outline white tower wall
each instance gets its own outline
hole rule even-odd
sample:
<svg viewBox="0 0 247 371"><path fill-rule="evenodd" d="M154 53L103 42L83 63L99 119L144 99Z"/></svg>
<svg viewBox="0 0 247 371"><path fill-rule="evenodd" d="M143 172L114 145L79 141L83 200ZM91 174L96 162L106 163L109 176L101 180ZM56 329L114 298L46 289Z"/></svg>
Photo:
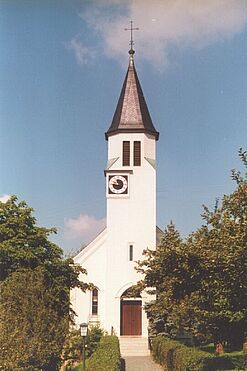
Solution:
<svg viewBox="0 0 247 371"><path fill-rule="evenodd" d="M118 334L120 331L120 296L126 289L136 283L141 277L134 268L137 260L142 259L142 253L145 248L155 248L156 238L156 171L154 167L156 142L154 137L143 133L138 133L124 134L120 133L113 136L109 137L108 150L108 160L118 158L109 170L114 174L114 169L124 175L126 171L132 171L129 175L129 195L116 195L107 197L107 270L106 274L107 296L106 311L107 315L106 322L109 329L112 325ZM122 141L130 141L130 166L122 166ZM141 166L133 166L133 141L141 141ZM142 333L146 335L147 329L147 322L144 314L142 322ZM133 261L129 261L129 245L133 245ZM119 292L119 288L122 288L122 292Z"/></svg>

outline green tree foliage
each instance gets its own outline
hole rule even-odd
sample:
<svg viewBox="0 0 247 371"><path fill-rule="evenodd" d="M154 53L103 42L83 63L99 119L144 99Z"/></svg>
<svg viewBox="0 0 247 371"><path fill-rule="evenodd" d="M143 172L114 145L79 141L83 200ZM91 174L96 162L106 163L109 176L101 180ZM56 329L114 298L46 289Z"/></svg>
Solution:
<svg viewBox="0 0 247 371"><path fill-rule="evenodd" d="M144 274L144 280L138 284L142 288L153 288L157 296L155 301L147 306L147 312L157 329L157 319L164 322L166 326L161 330L168 332L170 336L177 336L185 332L192 333L196 339L211 339L215 341L227 342L230 346L236 346L243 341L244 334L246 330L247 296L247 175L241 176L240 172L232 171L232 176L236 183L236 188L232 194L223 197L221 203L217 203L215 209L211 211L205 207L203 217L206 224L190 235L186 241L182 241L178 232L172 224L167 227L161 244L156 251L144 250L145 259L138 264L138 270ZM241 149L239 154L245 167L247 167L247 153Z"/></svg>
<svg viewBox="0 0 247 371"><path fill-rule="evenodd" d="M20 359L20 362L30 362L34 365L35 361L25 356L22 350L27 348L27 344L35 343L37 351L33 353L37 361L43 357L46 365L50 356L51 361L60 357L63 342L68 325L70 310L70 288L79 287L84 291L91 286L80 281L79 274L86 273L84 269L74 265L72 258L63 259L62 250L48 239L49 235L56 230L37 226L32 209L24 202L19 202L14 195L5 203L0 202L0 283L2 292L0 317L3 331L0 331L0 343L3 347L5 342L10 345L1 350L1 356L5 359ZM18 347L11 346L15 338L20 340ZM16 317L18 305L23 309L23 313L20 311L17 322ZM30 363L26 363L24 369L28 369ZM30 347L29 355L35 348ZM47 329L46 338L42 334ZM57 348L53 348L57 341ZM23 299L20 295L23 290ZM45 318L45 307L47 309Z"/></svg>
<svg viewBox="0 0 247 371"><path fill-rule="evenodd" d="M0 286L1 290L0 319L0 369L7 370L17 369L22 370L55 370L59 363L61 350L63 345L65 334L68 327L68 321L64 315L62 318L56 305L56 289L54 293L52 288L47 289L43 269L39 267L33 270L25 269L15 272L8 277Z"/></svg>

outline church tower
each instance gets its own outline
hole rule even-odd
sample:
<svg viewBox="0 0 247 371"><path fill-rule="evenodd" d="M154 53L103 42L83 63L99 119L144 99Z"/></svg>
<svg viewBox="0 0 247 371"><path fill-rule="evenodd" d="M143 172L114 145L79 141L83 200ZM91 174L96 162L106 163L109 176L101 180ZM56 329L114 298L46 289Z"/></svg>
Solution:
<svg viewBox="0 0 247 371"><path fill-rule="evenodd" d="M146 247L155 248L156 242L156 171L155 167L156 155L156 141L159 135L153 125L136 72L134 62L134 52L131 48L128 69L110 129L105 133L108 141L108 165L106 171L107 221L107 250L108 258L107 283L113 292L117 292L117 286L126 289L140 279L134 269L135 261L142 258L142 252ZM121 333L126 333L123 318ZM134 328L133 334L144 332ZM132 310L129 306L127 310Z"/></svg>
<svg viewBox="0 0 247 371"><path fill-rule="evenodd" d="M136 261L142 258L142 253L145 248L155 249L157 236L156 217L156 145L159 135L152 122L137 74L134 63L134 51L131 46L129 53L129 65L111 125L105 135L108 145L108 159L105 171L106 185L106 200L107 206L106 229L74 258L75 262L82 265L88 271L88 281L94 283L97 288L91 293L82 294L77 291L72 292L73 309L78 313L78 322L98 323L109 332L113 329L117 335L138 335L147 336L147 319L143 306L149 299L144 292L136 298L129 297L128 291L142 277L135 270Z"/></svg>

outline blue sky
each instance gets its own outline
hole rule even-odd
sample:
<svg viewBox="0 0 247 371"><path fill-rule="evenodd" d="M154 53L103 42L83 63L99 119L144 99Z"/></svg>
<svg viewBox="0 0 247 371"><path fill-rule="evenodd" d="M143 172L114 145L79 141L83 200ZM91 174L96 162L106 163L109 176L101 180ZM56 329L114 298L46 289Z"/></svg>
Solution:
<svg viewBox="0 0 247 371"><path fill-rule="evenodd" d="M15 194L35 209L35 214L40 225L57 227L59 233L54 239L67 253L88 241L104 225L105 211L105 180L103 172L107 157L107 143L103 137L111 122L128 64L129 33L123 30L129 26L129 20L133 19L139 30L135 32L135 64L155 127L161 133L157 145L157 224L163 228L172 219L184 237L201 225L202 203L213 208L216 198L232 191L234 185L230 178L230 169L241 168L237 153L240 146L246 149L247 135L247 0L205 0L197 3L191 0L155 1L132 0L128 1L113 0L85 1L52 0L46 1L0 0L0 197Z"/></svg>

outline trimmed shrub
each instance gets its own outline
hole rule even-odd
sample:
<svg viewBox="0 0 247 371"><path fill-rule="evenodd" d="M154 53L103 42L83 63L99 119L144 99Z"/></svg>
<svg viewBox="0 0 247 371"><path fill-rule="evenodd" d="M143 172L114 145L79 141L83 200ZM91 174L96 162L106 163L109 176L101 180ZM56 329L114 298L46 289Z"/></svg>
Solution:
<svg viewBox="0 0 247 371"><path fill-rule="evenodd" d="M163 369L168 371L172 370L173 364L173 354L175 349L182 346L179 342L173 340L169 340L166 338L162 336L156 336L158 337L152 339L152 353L154 360L165 367L167 367Z"/></svg>
<svg viewBox="0 0 247 371"><path fill-rule="evenodd" d="M174 350L173 359L173 370L183 370L194 371L209 370L209 368L204 368L205 364L205 363L208 359L212 359L213 355L210 354L196 349L197 348L191 348L183 345L183 346Z"/></svg>
<svg viewBox="0 0 247 371"><path fill-rule="evenodd" d="M223 355L216 357L209 358L205 360L203 369L204 371L213 370L225 370L223 371L230 370L244 370L243 366L243 362L238 362L238 360L228 354L223 354Z"/></svg>
<svg viewBox="0 0 247 371"><path fill-rule="evenodd" d="M101 339L97 349L90 358L88 362L87 371L119 371L121 366L120 359L121 358L118 338L115 336L105 336L101 338Z"/></svg>
<svg viewBox="0 0 247 371"><path fill-rule="evenodd" d="M235 370L236 365L229 355L217 356L211 354L197 349L188 347L182 344L177 341L171 340L163 336L158 336L152 340L152 353L154 360L163 366L165 371L205 371L228 370Z"/></svg>

